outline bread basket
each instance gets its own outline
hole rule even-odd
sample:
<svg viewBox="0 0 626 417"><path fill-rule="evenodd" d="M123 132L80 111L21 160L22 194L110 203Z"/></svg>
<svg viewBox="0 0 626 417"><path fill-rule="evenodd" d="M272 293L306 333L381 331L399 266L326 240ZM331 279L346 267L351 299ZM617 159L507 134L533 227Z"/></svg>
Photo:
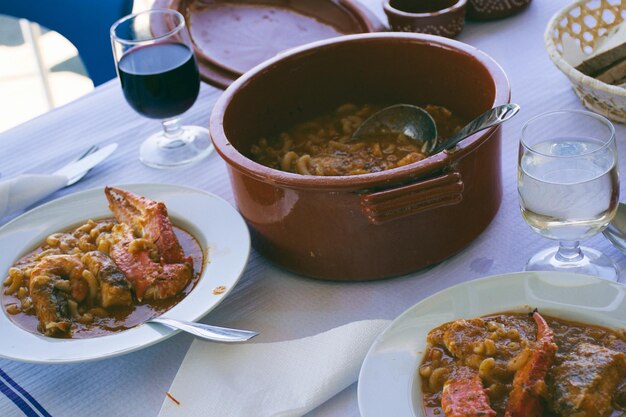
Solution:
<svg viewBox="0 0 626 417"><path fill-rule="evenodd" d="M606 35L610 29L623 22L626 11L626 0L580 0L569 5L553 16L548 25L544 35L545 46L552 61L569 79L577 95L585 107L614 121L626 123L626 89L621 87L607 84L584 74L574 68L586 57L590 56L594 51L597 40Z"/></svg>

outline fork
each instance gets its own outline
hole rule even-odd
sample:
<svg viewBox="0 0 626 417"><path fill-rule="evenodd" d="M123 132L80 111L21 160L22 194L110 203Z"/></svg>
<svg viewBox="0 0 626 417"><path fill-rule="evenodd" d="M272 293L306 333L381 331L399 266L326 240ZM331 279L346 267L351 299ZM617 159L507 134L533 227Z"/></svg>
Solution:
<svg viewBox="0 0 626 417"><path fill-rule="evenodd" d="M71 162L75 162L82 159L91 154L95 152L99 149L99 145L92 145L84 152L74 160ZM90 170L88 170L84 172L73 177L69 179L66 185L66 187L74 184L82 179Z"/></svg>

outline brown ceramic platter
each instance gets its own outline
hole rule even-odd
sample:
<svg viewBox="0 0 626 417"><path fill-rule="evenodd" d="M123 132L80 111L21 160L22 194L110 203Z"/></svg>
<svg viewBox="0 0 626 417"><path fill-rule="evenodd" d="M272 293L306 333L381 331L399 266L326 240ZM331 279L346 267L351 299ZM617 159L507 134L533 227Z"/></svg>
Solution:
<svg viewBox="0 0 626 417"><path fill-rule="evenodd" d="M204 81L221 88L225 88L246 71L281 52L307 43L342 35L380 31L385 29L382 23L364 6L353 0L160 0L155 3L155 7L168 7L179 11L184 15L192 38L201 76Z"/></svg>

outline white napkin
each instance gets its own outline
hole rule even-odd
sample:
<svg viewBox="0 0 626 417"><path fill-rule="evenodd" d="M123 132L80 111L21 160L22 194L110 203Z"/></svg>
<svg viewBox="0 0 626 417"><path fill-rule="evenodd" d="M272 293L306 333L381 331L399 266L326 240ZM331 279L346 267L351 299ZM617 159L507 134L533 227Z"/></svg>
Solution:
<svg viewBox="0 0 626 417"><path fill-rule="evenodd" d="M57 175L45 175L25 174L0 182L0 219L10 214L24 209L65 186L68 180L65 176Z"/></svg>
<svg viewBox="0 0 626 417"><path fill-rule="evenodd" d="M301 416L317 407L356 381L363 360L374 339L390 322L386 320L370 320L351 323L311 337L295 340L272 343L220 344L194 340L168 393L180 404L166 396L158 417L290 417Z"/></svg>

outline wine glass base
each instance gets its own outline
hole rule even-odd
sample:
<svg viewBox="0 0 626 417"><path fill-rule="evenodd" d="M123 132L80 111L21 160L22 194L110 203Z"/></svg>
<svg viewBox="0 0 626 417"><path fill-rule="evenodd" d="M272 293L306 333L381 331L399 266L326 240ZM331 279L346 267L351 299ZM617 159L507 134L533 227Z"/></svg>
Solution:
<svg viewBox="0 0 626 417"><path fill-rule="evenodd" d="M597 250L586 247L580 247L583 256L580 260L567 262L557 259L556 255L558 247L544 249L530 258L525 268L526 271L555 271L575 273L591 275L611 281L617 281L619 277L619 271L617 267L611 259Z"/></svg>
<svg viewBox="0 0 626 417"><path fill-rule="evenodd" d="M156 168L171 168L191 165L205 158L213 151L213 147L208 130L198 126L183 126L181 134L174 140L165 136L163 132L155 133L142 143L140 150L140 158L141 162L148 166Z"/></svg>

